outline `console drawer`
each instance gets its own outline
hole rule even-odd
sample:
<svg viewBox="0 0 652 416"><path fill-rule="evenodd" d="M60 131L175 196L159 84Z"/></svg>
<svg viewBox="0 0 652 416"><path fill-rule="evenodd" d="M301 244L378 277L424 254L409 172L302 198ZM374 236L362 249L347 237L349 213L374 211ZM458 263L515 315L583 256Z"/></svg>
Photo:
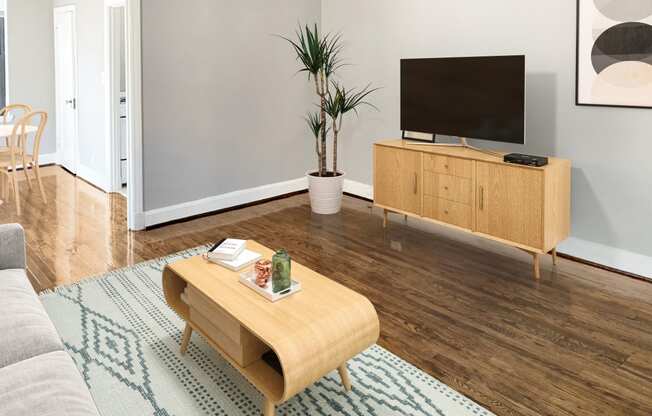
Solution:
<svg viewBox="0 0 652 416"><path fill-rule="evenodd" d="M472 183L471 179L448 175L426 172L424 175L424 194L435 197L442 198L468 205L472 205Z"/></svg>
<svg viewBox="0 0 652 416"><path fill-rule="evenodd" d="M449 224L468 229L472 229L472 206L452 201L446 199L429 196L424 196L424 216Z"/></svg>
<svg viewBox="0 0 652 416"><path fill-rule="evenodd" d="M430 155L424 154L424 170L449 175L471 179L473 176L473 161L465 159L438 155Z"/></svg>

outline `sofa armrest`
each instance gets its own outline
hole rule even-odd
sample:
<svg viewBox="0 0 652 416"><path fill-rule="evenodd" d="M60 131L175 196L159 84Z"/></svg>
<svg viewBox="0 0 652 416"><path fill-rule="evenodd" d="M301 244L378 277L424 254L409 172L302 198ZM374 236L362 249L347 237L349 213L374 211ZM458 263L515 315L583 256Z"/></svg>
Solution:
<svg viewBox="0 0 652 416"><path fill-rule="evenodd" d="M7 269L26 269L25 236L23 228L18 224L2 224L0 227L0 270Z"/></svg>

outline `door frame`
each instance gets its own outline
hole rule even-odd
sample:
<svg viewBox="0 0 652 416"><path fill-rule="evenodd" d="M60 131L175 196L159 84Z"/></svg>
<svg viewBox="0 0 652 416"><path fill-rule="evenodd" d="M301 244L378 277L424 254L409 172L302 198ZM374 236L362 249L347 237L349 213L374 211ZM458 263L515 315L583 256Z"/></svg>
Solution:
<svg viewBox="0 0 652 416"><path fill-rule="evenodd" d="M105 121L107 142L107 165L109 170L108 192L120 192L122 184L121 182L120 159L119 116L120 104L119 100L120 92L120 78L119 57L116 53L117 48L116 41L115 24L113 11L117 8L125 8L125 33L126 31L126 0L105 0L105 40L104 44L105 56L105 72L107 80L105 84Z"/></svg>
<svg viewBox="0 0 652 416"><path fill-rule="evenodd" d="M53 15L54 49L55 63L54 67L55 73L55 80L56 142L56 146L57 150L56 155L57 163L62 166L63 156L63 150L59 145L62 125L61 118L63 111L61 111L64 99L61 95L61 90L59 74L57 74L56 55L57 57L57 46L56 25L58 15L68 12L73 12L73 17L72 32L74 49L73 47L74 62L73 64L75 75L75 83L74 87L76 104L74 120L75 138L73 145L73 157L74 173L76 174L79 168L79 112L78 108L79 86L78 44L77 31L77 17L75 5L53 7Z"/></svg>
<svg viewBox="0 0 652 416"><path fill-rule="evenodd" d="M141 0L105 0L105 22L104 26L105 48L105 73L107 77L105 99L108 103L108 109L114 108L119 110L119 106L113 107L109 101L114 100L112 92L115 88L112 62L110 58L112 29L110 22L110 8L118 6L125 6L126 28L126 84L127 106L127 174L128 178L127 199L127 222L129 230L141 230L145 229L143 197L144 190L143 183L143 158L142 101L141 12ZM112 130L114 115L107 110L107 119L105 132L107 153L106 163L110 173L109 183L112 188L115 182L115 176L119 176L119 171L113 162L117 160L117 151L119 154L119 146L115 146Z"/></svg>

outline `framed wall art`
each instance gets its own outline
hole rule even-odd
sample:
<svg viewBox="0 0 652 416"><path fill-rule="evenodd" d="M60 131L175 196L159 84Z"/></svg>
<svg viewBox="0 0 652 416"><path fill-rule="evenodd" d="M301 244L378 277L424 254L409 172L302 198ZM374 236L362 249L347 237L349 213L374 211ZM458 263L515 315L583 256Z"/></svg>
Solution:
<svg viewBox="0 0 652 416"><path fill-rule="evenodd" d="M578 0L577 11L577 61L576 104L583 105L648 108L652 108L652 0Z"/></svg>

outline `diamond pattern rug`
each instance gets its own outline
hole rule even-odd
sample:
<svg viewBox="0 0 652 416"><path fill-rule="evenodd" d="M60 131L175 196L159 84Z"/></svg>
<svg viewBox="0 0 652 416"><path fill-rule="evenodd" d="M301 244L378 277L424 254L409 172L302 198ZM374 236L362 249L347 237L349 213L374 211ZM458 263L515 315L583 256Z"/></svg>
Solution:
<svg viewBox="0 0 652 416"><path fill-rule="evenodd" d="M40 297L91 392L102 416L125 415L214 415L245 416L261 414L262 395L234 369L199 336L194 334L187 355L180 356L179 349L184 322L166 306L161 286L162 268L169 262L200 253L201 249L193 249L171 256L143 263L83 281L78 284L43 293ZM277 415L318 415L487 416L491 413L415 367L376 345L348 362L354 391L347 393L343 390L337 372L331 373L277 409Z"/></svg>

